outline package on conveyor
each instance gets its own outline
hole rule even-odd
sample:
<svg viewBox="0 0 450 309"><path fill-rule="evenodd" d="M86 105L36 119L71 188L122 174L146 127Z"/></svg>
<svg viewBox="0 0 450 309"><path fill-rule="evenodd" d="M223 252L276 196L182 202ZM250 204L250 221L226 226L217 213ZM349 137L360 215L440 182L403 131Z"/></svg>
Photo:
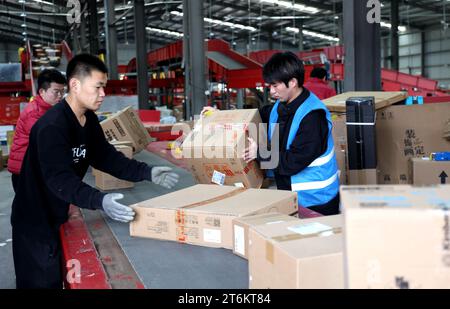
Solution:
<svg viewBox="0 0 450 309"><path fill-rule="evenodd" d="M257 108L240 110L216 111L205 117L197 121L193 129L185 138L182 145L183 158L187 163L194 177L198 183L205 184L216 183L222 185L234 185L249 188L260 188L263 181L263 175L256 160L247 163L240 157L248 143L248 137L252 137L257 142L259 124L262 122Z"/></svg>
<svg viewBox="0 0 450 309"><path fill-rule="evenodd" d="M249 229L249 250L248 254L249 266L249 287L253 289L281 289L339 289L344 288L343 239L343 219L341 214L334 216L328 216L284 222L254 226Z"/></svg>
<svg viewBox="0 0 450 309"><path fill-rule="evenodd" d="M130 206L136 211L136 218L130 225L130 236L160 239L211 247L220 247L232 249L233 243L233 231L232 222L234 218L264 213L275 212L286 214L291 214L297 212L297 196L295 192L276 190L248 189L231 186L223 186L200 184L144 201Z"/></svg>
<svg viewBox="0 0 450 309"><path fill-rule="evenodd" d="M393 185L375 186L343 186L340 191L344 214L344 246L345 282L347 288L450 288L450 186L446 185L426 187L416 187L408 185Z"/></svg>
<svg viewBox="0 0 450 309"><path fill-rule="evenodd" d="M119 179L111 175L101 171L94 169L93 168L92 172L95 178L95 186L102 190L112 190L128 188L134 187L134 184L135 183ZM131 146L131 142L127 141L114 143L113 144L116 149L122 153L127 157L131 159L133 155L133 151Z"/></svg>
<svg viewBox="0 0 450 309"><path fill-rule="evenodd" d="M238 217L233 220L233 253L242 257L248 260L249 234L249 229L261 225L270 225L276 223L294 221L298 221L298 218L284 214L273 212L269 212L271 213L266 213L252 216Z"/></svg>
<svg viewBox="0 0 450 309"><path fill-rule="evenodd" d="M108 141L131 141L133 144L133 154L137 153L146 148L151 141L151 138L142 123L136 111L130 106L118 112L104 120L101 123L102 128Z"/></svg>

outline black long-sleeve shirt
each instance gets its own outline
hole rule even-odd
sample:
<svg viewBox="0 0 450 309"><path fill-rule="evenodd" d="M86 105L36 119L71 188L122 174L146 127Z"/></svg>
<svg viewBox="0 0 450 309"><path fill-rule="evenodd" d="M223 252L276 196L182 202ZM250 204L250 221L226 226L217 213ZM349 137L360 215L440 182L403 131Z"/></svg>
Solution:
<svg viewBox="0 0 450 309"><path fill-rule="evenodd" d="M294 116L297 110L309 96L310 92L304 87L302 93L290 103L280 102L278 109L279 138L279 164L274 170L275 178L278 190L291 190L291 177L304 169L308 166L316 159L325 153L327 147L328 127L325 112L321 110L312 111L305 116L301 122L298 130L289 150L286 150L287 142L290 130ZM274 105L261 107L260 112L263 123L269 123L270 114ZM270 160L270 158L263 159L260 155L258 160Z"/></svg>
<svg viewBox="0 0 450 309"><path fill-rule="evenodd" d="M90 165L115 177L130 181L140 181L150 178L151 168L146 164L127 158L106 141L97 117L95 113L91 111L85 112L86 122L82 127L66 101L62 100L37 121L31 130L29 146L25 155L19 181L18 191L13 202L11 220L14 229L27 233L31 237L53 237L61 224L67 221L69 205L73 204L81 208L94 209L101 209L103 198L105 194L93 188L82 181Z"/></svg>

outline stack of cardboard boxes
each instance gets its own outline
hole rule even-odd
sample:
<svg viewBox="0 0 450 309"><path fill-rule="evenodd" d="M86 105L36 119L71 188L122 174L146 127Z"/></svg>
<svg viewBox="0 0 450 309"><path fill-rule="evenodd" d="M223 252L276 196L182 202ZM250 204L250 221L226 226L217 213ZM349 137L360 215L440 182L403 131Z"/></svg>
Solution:
<svg viewBox="0 0 450 309"><path fill-rule="evenodd" d="M406 94L395 92L348 92L323 101L331 111L337 113L345 112L345 99L357 96L371 96L375 98L376 115L375 130L377 155L376 184L413 184L412 175L419 175L411 171L410 159L428 156L433 152L450 151L450 142L446 137L446 133L450 119L450 103L418 105L390 105L401 102L406 98ZM344 113L333 118L333 136L336 146L336 153L341 174L341 184L366 184L361 177L357 178L349 176L347 152L347 135L345 127L346 117ZM342 177L342 173L347 177L348 182Z"/></svg>

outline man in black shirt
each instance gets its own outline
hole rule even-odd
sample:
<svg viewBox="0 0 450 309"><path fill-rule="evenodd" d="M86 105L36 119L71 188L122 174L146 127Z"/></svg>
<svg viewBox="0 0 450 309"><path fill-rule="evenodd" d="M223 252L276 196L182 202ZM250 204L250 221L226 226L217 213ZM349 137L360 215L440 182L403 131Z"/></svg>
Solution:
<svg viewBox="0 0 450 309"><path fill-rule="evenodd" d="M116 202L124 196L118 193L104 194L81 181L90 165L123 180L136 181L148 180L170 189L178 182L178 175L168 167L153 167L141 162L127 158L106 141L103 131L94 112L99 109L105 96L104 88L107 81L107 68L101 60L94 56L83 54L76 56L69 62L66 73L69 90L68 96L39 119L31 130L29 146L24 159L17 193L13 201L11 218L13 241L13 253L17 288L62 288L61 249L59 235L59 228L68 218L69 205L73 204L79 207L95 210L101 209L114 220L128 222L133 220L135 214L131 208Z"/></svg>

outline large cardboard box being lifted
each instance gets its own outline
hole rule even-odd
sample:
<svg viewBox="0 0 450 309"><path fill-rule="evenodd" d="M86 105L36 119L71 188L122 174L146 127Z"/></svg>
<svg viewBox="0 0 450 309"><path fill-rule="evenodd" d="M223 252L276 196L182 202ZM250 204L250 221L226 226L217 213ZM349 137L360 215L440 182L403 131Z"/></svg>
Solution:
<svg viewBox="0 0 450 309"><path fill-rule="evenodd" d="M119 179L111 175L101 171L93 169L93 174L95 178L95 186L102 190L111 190L129 188L134 187L134 184L135 183ZM123 145L117 144L116 143L115 148L122 153L127 157L131 159L133 154L132 147Z"/></svg>
<svg viewBox="0 0 450 309"><path fill-rule="evenodd" d="M415 187L407 185L387 186L378 186L343 186L340 191L344 214L344 228L345 248L344 255L346 284L346 288L450 288L450 186L422 187Z"/></svg>
<svg viewBox="0 0 450 309"><path fill-rule="evenodd" d="M183 157L187 163L194 177L198 183L205 184L217 183L223 185L234 185L249 188L260 188L263 181L263 174L255 160L247 163L241 158L241 154L248 143L249 136L257 141L257 130L261 120L259 113L257 109L244 109L241 110L215 111L210 115L201 119L196 123L192 132L187 135L182 145Z"/></svg>
<svg viewBox="0 0 450 309"><path fill-rule="evenodd" d="M294 221L298 221L298 218L284 214L278 213L267 213L258 215L234 218L233 223L233 253L242 257L248 260L249 229L256 226L263 225L268 225L276 223Z"/></svg>
<svg viewBox="0 0 450 309"><path fill-rule="evenodd" d="M232 220L237 217L273 212L291 214L297 211L297 196L295 192L277 190L247 189L228 186L206 185L202 184L194 186L145 201L130 206L136 211L136 218L130 225L130 235L134 236L160 239L211 247L220 247L232 249L233 243L233 237Z"/></svg>
<svg viewBox="0 0 450 309"><path fill-rule="evenodd" d="M409 158L429 156L431 152L439 152L450 151L450 141L444 138L442 133L450 119L450 103L441 103L437 104L391 106L378 112L376 124L378 168L378 184L411 184L412 182L409 171Z"/></svg>
<svg viewBox="0 0 450 309"><path fill-rule="evenodd" d="M320 289L329 288L335 289L344 287L343 255L342 216L329 216L257 226L251 228L249 234L249 287L257 289L276 288Z"/></svg>
<svg viewBox="0 0 450 309"><path fill-rule="evenodd" d="M427 185L444 184L448 183L448 179L447 179L450 175L450 161L436 161L432 160L428 157L423 158L414 158L411 160L410 171L412 175L410 175L410 179L412 179L412 185Z"/></svg>
<svg viewBox="0 0 450 309"><path fill-rule="evenodd" d="M147 146L152 140L149 134L143 125L136 111L135 112L131 106L120 111L108 118L102 121L101 124L103 130L108 141L131 141L133 144L133 153L137 153L146 148Z"/></svg>

